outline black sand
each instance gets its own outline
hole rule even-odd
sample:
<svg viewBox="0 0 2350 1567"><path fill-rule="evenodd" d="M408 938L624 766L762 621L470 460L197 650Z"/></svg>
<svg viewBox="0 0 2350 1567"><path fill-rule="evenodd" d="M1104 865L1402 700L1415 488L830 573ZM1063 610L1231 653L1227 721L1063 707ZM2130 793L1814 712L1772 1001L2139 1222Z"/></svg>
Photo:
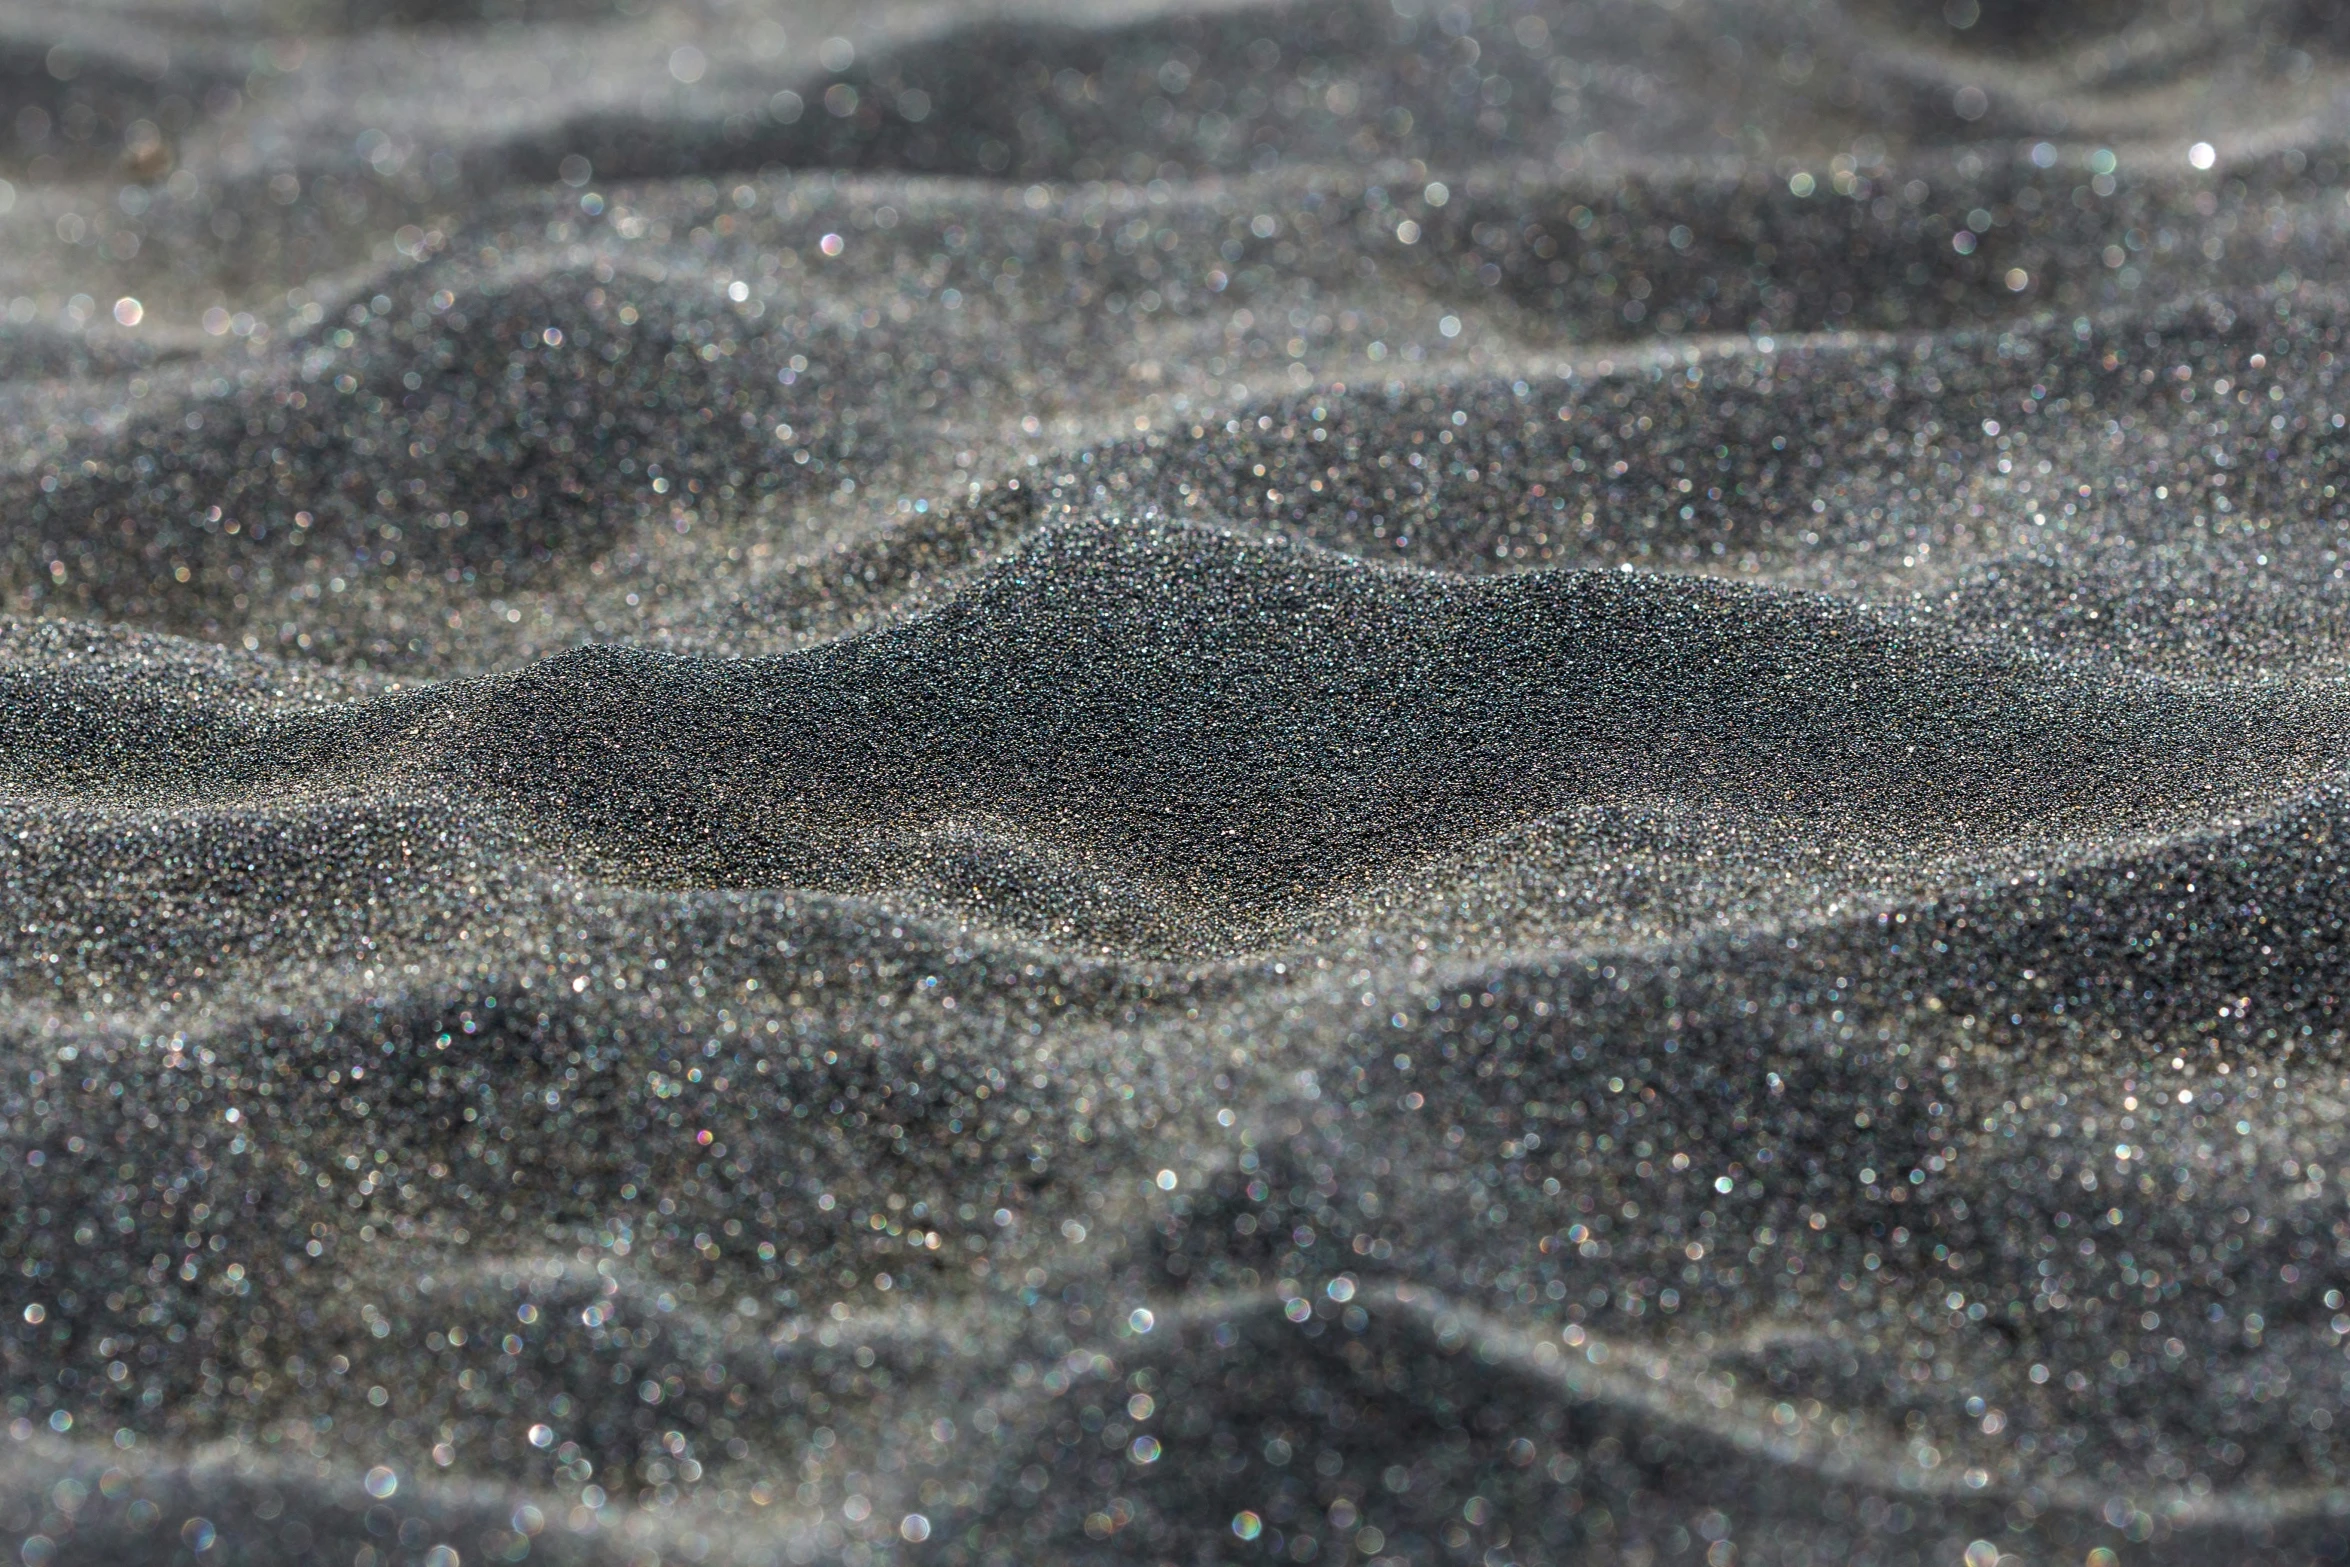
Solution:
<svg viewBox="0 0 2350 1567"><path fill-rule="evenodd" d="M2328 1562L2350 1557L2350 1234L2344 1043L2350 355L2350 24L2319 0L2032 7L2007 1L1029 6L115 0L0 8L0 960L1 1547L44 1563L1222 1563L1995 1564Z"/></svg>

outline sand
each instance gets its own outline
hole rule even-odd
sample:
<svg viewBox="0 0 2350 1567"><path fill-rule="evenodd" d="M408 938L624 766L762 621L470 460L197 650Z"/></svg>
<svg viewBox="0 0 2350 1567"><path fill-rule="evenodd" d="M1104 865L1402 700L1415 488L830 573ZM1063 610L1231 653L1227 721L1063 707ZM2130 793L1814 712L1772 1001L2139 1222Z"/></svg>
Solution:
<svg viewBox="0 0 2350 1567"><path fill-rule="evenodd" d="M108 1564L1683 1564L2304 1563L2350 1553L2344 1030L2350 355L2350 26L2317 0L2036 7L1999 0L816 5L575 0L114 0L0 9L0 1183L0 1545L27 1564Z"/></svg>

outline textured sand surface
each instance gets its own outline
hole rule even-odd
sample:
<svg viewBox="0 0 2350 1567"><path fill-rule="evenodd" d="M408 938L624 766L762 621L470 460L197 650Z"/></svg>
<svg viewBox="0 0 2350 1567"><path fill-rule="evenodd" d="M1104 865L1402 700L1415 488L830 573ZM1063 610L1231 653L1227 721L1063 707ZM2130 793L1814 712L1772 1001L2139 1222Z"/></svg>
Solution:
<svg viewBox="0 0 2350 1567"><path fill-rule="evenodd" d="M1555 1564L1948 1567L2341 1561L2350 1555L2350 1082L2345 1081L2350 569L2350 16L2328 1L1553 0L663 6L655 0L0 0L0 1554L53 1564Z"/></svg>

